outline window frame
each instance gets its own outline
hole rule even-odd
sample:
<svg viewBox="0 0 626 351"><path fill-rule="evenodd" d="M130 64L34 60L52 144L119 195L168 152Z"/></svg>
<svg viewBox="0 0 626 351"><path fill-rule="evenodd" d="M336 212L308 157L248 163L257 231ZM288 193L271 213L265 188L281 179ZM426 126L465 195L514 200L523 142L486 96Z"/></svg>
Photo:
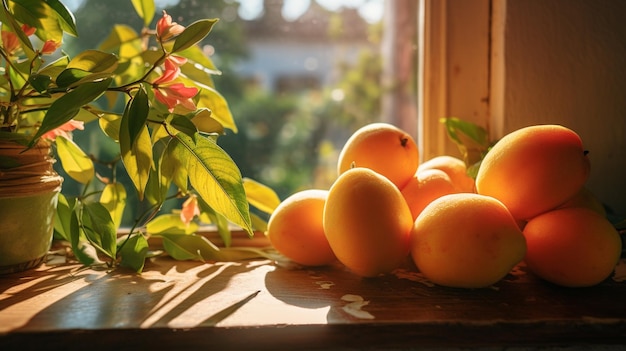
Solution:
<svg viewBox="0 0 626 351"><path fill-rule="evenodd" d="M490 102L492 102L490 68L491 0L462 1L442 0L420 0L418 18L418 137L422 160L445 154L460 156L458 148L450 141L440 121L444 117L458 117L485 127L489 129L491 124Z"/></svg>

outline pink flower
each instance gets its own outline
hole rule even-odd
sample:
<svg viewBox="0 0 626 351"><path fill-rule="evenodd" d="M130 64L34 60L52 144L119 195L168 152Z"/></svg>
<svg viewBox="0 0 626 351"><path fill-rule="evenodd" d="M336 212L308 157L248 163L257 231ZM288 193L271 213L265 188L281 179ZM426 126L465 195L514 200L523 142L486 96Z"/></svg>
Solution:
<svg viewBox="0 0 626 351"><path fill-rule="evenodd" d="M184 64L188 60L182 57L171 55L173 56L168 56L164 64L165 69L163 75L156 79L152 84L161 84L170 82L177 78L180 73L180 65Z"/></svg>
<svg viewBox="0 0 626 351"><path fill-rule="evenodd" d="M175 83L166 85L156 86L154 91L156 99L168 107L168 111L172 112L177 105L181 105L191 111L196 109L195 102L191 99L198 93L198 89L194 87L187 87L180 83Z"/></svg>
<svg viewBox="0 0 626 351"><path fill-rule="evenodd" d="M79 130L84 130L84 122L80 121L71 120L51 131L49 131L42 135L42 138L47 140L54 141L57 136L62 136L66 138L71 140L72 138L70 133L74 130L78 129Z"/></svg>
<svg viewBox="0 0 626 351"><path fill-rule="evenodd" d="M17 36L15 33L8 31L3 31L0 33L1 37L3 46L6 52L10 55L14 53L18 49L22 46L21 45ZM33 35L37 29L24 24L21 27L22 30L27 37Z"/></svg>
<svg viewBox="0 0 626 351"><path fill-rule="evenodd" d="M178 66L181 66L187 62L187 58L181 56L173 55L169 55L166 60L169 61L170 61L171 64L174 64Z"/></svg>
<svg viewBox="0 0 626 351"><path fill-rule="evenodd" d="M157 36L160 40L162 42L166 41L180 34L185 28L184 26L180 25L175 22L172 22L172 17L166 13L164 9L162 18L158 20L156 28Z"/></svg>
<svg viewBox="0 0 626 351"><path fill-rule="evenodd" d="M37 29L26 24L23 24L21 28L22 28L22 30L27 37L33 35L35 32L36 30Z"/></svg>
<svg viewBox="0 0 626 351"><path fill-rule="evenodd" d="M200 211L199 209L197 197L194 195L190 195L188 199L183 203L180 215L181 221L187 225L192 221L194 217L200 215Z"/></svg>
<svg viewBox="0 0 626 351"><path fill-rule="evenodd" d="M181 105L189 110L195 110L196 108L195 104L192 99L198 92L198 89L194 87L186 87L181 83L172 83L180 74L180 68L179 66L187 62L187 58L171 55L166 58L164 65L164 73L152 83L155 90L155 96L157 100L166 105L171 113L177 105Z"/></svg>
<svg viewBox="0 0 626 351"><path fill-rule="evenodd" d="M43 45L43 46L40 52L42 53L40 54L51 54L53 53L60 47L61 43L56 42L52 40L47 40Z"/></svg>
<svg viewBox="0 0 626 351"><path fill-rule="evenodd" d="M2 43L5 50L9 55L13 54L19 47L20 49L20 43L15 33L7 31L1 31L0 36L1 34Z"/></svg>

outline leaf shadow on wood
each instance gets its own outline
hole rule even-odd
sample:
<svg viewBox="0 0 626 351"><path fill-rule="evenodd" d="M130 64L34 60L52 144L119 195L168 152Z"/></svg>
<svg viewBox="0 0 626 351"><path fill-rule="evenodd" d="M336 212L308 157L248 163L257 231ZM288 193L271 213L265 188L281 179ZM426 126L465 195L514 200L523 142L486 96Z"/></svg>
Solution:
<svg viewBox="0 0 626 351"><path fill-rule="evenodd" d="M165 257L147 263L142 275L123 268L107 271L84 269L79 265L44 266L27 274L22 283L15 286L10 286L16 277L0 277L0 306L0 311L16 304L39 304L32 315L20 317L20 326L15 331L41 330L52 326L56 329L89 329L167 327L191 328L206 323L214 324L229 316L227 309L233 301L223 302L218 295L228 286L232 278L255 268L244 263L224 262L209 264L187 261L181 262Z"/></svg>
<svg viewBox="0 0 626 351"><path fill-rule="evenodd" d="M56 288L77 280L91 280L96 279L94 275L80 273L81 265L76 264L72 265L50 266L32 270L25 272L19 272L0 276L0 312L13 305L27 300L39 294L43 294ZM20 283L15 284L16 278Z"/></svg>

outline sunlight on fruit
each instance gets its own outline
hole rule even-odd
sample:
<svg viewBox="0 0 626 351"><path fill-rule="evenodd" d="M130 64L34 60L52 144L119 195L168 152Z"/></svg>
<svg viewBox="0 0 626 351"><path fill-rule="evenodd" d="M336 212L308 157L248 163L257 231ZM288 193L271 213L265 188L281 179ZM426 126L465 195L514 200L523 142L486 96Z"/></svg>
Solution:
<svg viewBox="0 0 626 351"><path fill-rule="evenodd" d="M436 284L452 287L473 288L487 287L499 281L516 265L523 259L526 249L525 239L512 216L504 205L492 197L469 193L458 193L440 197L425 208L415 222L411 236L411 255L418 269L430 280Z"/></svg>
<svg viewBox="0 0 626 351"><path fill-rule="evenodd" d="M327 190L310 189L293 194L282 202L273 212L268 223L267 235L271 243L276 250L294 262L307 266L317 266L331 264L336 260L334 254L329 245L325 235L322 220L323 211L328 192Z"/></svg>
<svg viewBox="0 0 626 351"><path fill-rule="evenodd" d="M408 254L409 233L413 222L410 210L396 186L385 177L367 168L355 168L342 173L330 189L324 211L323 225L329 244L339 260L355 274L366 277L371 277L390 272L404 262Z"/></svg>
<svg viewBox="0 0 626 351"><path fill-rule="evenodd" d="M417 146L413 138L406 132L392 125L384 123L372 123L361 128L351 135L342 149L338 160L338 175L354 167L362 167L369 168L390 179L398 188L402 188L416 172L419 162L419 154Z"/></svg>
<svg viewBox="0 0 626 351"><path fill-rule="evenodd" d="M565 127L556 125L538 125L519 129L505 136L487 153L479 169L476 180L476 188L478 193L495 197L504 203L516 219L527 220L564 203L573 197L586 182L590 172L590 164L580 138L575 132Z"/></svg>
<svg viewBox="0 0 626 351"><path fill-rule="evenodd" d="M459 288L482 288L491 287L516 270L524 259L530 271L549 282L568 287L597 285L611 275L621 254L621 238L607 217L607 211L601 202L585 184L590 174L590 163L580 138L573 130L557 125L537 125L514 130L494 144L485 135L485 130L456 119L454 131L457 142L472 138L471 131L484 131L472 145L481 144L482 162L473 163L469 169L464 160L450 155L439 155L419 164L416 142L405 131L386 123L370 123L352 134L341 150L334 149L330 144L321 149L328 163L336 162L337 173L328 176L329 190L306 190L284 200L271 217L268 235L275 248L293 261L305 265L320 265L338 261L354 274L363 277L373 277L405 271L402 276L429 286L437 285Z"/></svg>

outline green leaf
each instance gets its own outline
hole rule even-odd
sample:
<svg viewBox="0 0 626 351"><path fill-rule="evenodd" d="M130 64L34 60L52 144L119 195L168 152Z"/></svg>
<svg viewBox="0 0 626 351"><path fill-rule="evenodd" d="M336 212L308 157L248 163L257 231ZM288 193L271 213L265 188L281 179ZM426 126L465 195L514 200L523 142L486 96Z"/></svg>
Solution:
<svg viewBox="0 0 626 351"><path fill-rule="evenodd" d="M58 75L56 79L56 85L61 88L66 88L77 82L81 79L87 77L92 73L76 68L67 68Z"/></svg>
<svg viewBox="0 0 626 351"><path fill-rule="evenodd" d="M149 249L148 241L142 234L134 234L124 241L120 251L121 257L121 261L120 265L126 267L133 269L135 272L139 273L142 271L145 264L145 260Z"/></svg>
<svg viewBox="0 0 626 351"><path fill-rule="evenodd" d="M83 264L88 266L102 263L97 254L96 250L84 237L83 227L79 224L78 215L79 208L74 206L70 206L73 210L70 216L70 238L72 250L76 258Z"/></svg>
<svg viewBox="0 0 626 351"><path fill-rule="evenodd" d="M77 115L81 107L90 103L97 99L109 86L111 82L110 78L99 81L85 84L79 86L73 90L54 101L47 111L40 127L34 137L30 145L31 146L45 133L58 127L67 122Z"/></svg>
<svg viewBox="0 0 626 351"><path fill-rule="evenodd" d="M56 141L57 149L57 153L63 168L68 175L73 179L83 184L89 183L94 177L95 173L93 161L72 141L62 136L57 136Z"/></svg>
<svg viewBox="0 0 626 351"><path fill-rule="evenodd" d="M91 243L103 251L108 256L111 258L115 258L117 253L117 231L109 212L101 203L97 202L84 204L83 220L85 233Z"/></svg>
<svg viewBox="0 0 626 351"><path fill-rule="evenodd" d="M78 36L75 19L73 14L71 12L61 1L57 0L43 0L58 14L57 18L59 19L62 29L67 33L73 36Z"/></svg>
<svg viewBox="0 0 626 351"><path fill-rule="evenodd" d="M211 117L218 122L225 128L230 128L235 134L238 130L226 99L214 88L206 87L201 89L197 95L198 100L197 104L198 108L208 108L211 112Z"/></svg>
<svg viewBox="0 0 626 351"><path fill-rule="evenodd" d="M111 183L105 185L100 196L100 202L109 212L112 220L114 224L115 228L119 228L121 224L127 197L127 194L123 184L117 182Z"/></svg>
<svg viewBox="0 0 626 351"><path fill-rule="evenodd" d="M271 214L280 203L280 199L276 193L271 188L252 179L248 178L243 178L243 184L249 203L265 213Z"/></svg>
<svg viewBox="0 0 626 351"><path fill-rule="evenodd" d="M169 184L162 182L163 179L159 175L157 170L153 168L150 168L150 172L146 186L145 195L145 200L147 200L150 205L160 207L164 203L167 198L167 193L169 189Z"/></svg>
<svg viewBox="0 0 626 351"><path fill-rule="evenodd" d="M38 72L39 75L45 75L49 76L53 78L57 77L67 66L70 60L66 54L60 57L49 63L45 66L41 68Z"/></svg>
<svg viewBox="0 0 626 351"><path fill-rule="evenodd" d="M209 133L224 134L224 126L212 117L212 111L206 108L202 108L197 110L193 114L193 116L190 121L194 124L198 131L205 133Z"/></svg>
<svg viewBox="0 0 626 351"><path fill-rule="evenodd" d="M118 65L118 58L116 55L97 50L86 50L81 52L71 59L67 67L81 70L93 73L100 72L108 72L110 73L115 71Z"/></svg>
<svg viewBox="0 0 626 351"><path fill-rule="evenodd" d="M455 142L460 151L467 166L469 167L482 160L482 159L490 148L491 144L488 133L485 129L473 123L465 121L454 117L448 118L441 118L440 122L444 124L450 139Z"/></svg>
<svg viewBox="0 0 626 351"><path fill-rule="evenodd" d="M132 3L136 11L140 18L144 19L144 27L148 27L151 23L155 13L155 7L154 0L132 0Z"/></svg>
<svg viewBox="0 0 626 351"><path fill-rule="evenodd" d="M119 141L119 136L121 121L121 116L110 114L103 114L99 120L99 124L101 129L105 135L115 141Z"/></svg>
<svg viewBox="0 0 626 351"><path fill-rule="evenodd" d="M100 72L92 73L73 68L71 69L65 70L59 74L56 81L58 88L53 89L51 88L48 92L54 93L59 92L64 93L68 90L87 83L92 83L101 81L112 77L112 73L106 72Z"/></svg>
<svg viewBox="0 0 626 351"><path fill-rule="evenodd" d="M149 222L146 226L146 231L153 235L159 235L164 233L177 234L192 234L198 230L198 225L192 221L188 226L183 222L179 214L163 214L158 216Z"/></svg>
<svg viewBox="0 0 626 351"><path fill-rule="evenodd" d="M219 71L209 57L205 55L201 48L197 45L196 45L176 54L187 58L187 62L180 67L183 75L189 79L201 85L215 88L213 76L217 75L221 75L221 71Z"/></svg>
<svg viewBox="0 0 626 351"><path fill-rule="evenodd" d="M34 74L29 77L29 82L31 85L37 92L42 93L46 91L52 82L52 78L50 76L41 74Z"/></svg>
<svg viewBox="0 0 626 351"><path fill-rule="evenodd" d="M86 82L93 82L110 77L116 69L118 65L118 59L115 55L95 50L87 50L80 53L68 62L66 69L60 73L56 79L56 85L62 88Z"/></svg>
<svg viewBox="0 0 626 351"><path fill-rule="evenodd" d="M210 261L219 260L220 254L219 256L220 249L203 236L192 234L179 234L163 233L158 235L158 236L163 238L163 246L166 252L173 258L177 260L196 260L205 262Z"/></svg>
<svg viewBox="0 0 626 351"><path fill-rule="evenodd" d="M49 6L48 1L36 0L14 0L9 3L15 17L19 22L27 24L37 29L35 34L41 41L52 40L56 42L61 42L62 40L64 27L60 22L56 10Z"/></svg>
<svg viewBox="0 0 626 351"><path fill-rule="evenodd" d="M125 112L121 120L119 140L122 159L124 166L136 189L140 200L143 200L146 187L149 177L151 168L153 168L152 149L152 145L148 128L144 125L141 129L136 139L132 143L130 139L129 122L130 124L128 113ZM127 110L130 108L127 104Z"/></svg>
<svg viewBox="0 0 626 351"><path fill-rule="evenodd" d="M455 117L450 117L448 118L443 118L440 120L445 126L452 140L458 143L463 143L462 137L465 136L477 144L487 146L489 146L489 141L488 132L483 128L473 123L465 121Z"/></svg>
<svg viewBox="0 0 626 351"><path fill-rule="evenodd" d="M204 19L195 22L186 27L184 31L178 36L176 38L171 52L173 53L181 51L186 49L196 44L202 40L207 36L218 19Z"/></svg>
<svg viewBox="0 0 626 351"><path fill-rule="evenodd" d="M161 184L168 185L172 182L180 189L187 192L188 182L188 174L184 164L184 148L177 139L171 139L163 152L159 165L160 167Z"/></svg>
<svg viewBox="0 0 626 351"><path fill-rule="evenodd" d="M131 145L134 142L138 136L145 127L149 111L149 104L148 99L144 85L140 83L139 88L134 96L130 101L130 106L126 111L129 113L123 115L122 120L127 119L129 136Z"/></svg>
<svg viewBox="0 0 626 351"><path fill-rule="evenodd" d="M191 76L195 75L194 73L190 73L194 67L198 70L197 74L200 74L200 70L203 75L208 75L207 78L210 78L211 75L221 75L222 71L218 70L209 55L208 57L199 46L195 45L183 50L178 52L177 54L184 57L188 59L188 63L184 64L181 69L186 76L189 72ZM198 81L202 81L204 79L198 79ZM187 68L191 71L186 71ZM191 78L195 80L195 78Z"/></svg>
<svg viewBox="0 0 626 351"><path fill-rule="evenodd" d="M79 262L86 266L99 265L103 264L98 255L97 249L89 242L84 240L80 240L72 244L72 250Z"/></svg>
<svg viewBox="0 0 626 351"><path fill-rule="evenodd" d="M73 210L64 194L60 193L58 196L56 214L55 212L54 228L57 239L63 239L61 240L71 241L71 218Z"/></svg>
<svg viewBox="0 0 626 351"><path fill-rule="evenodd" d="M206 214L208 216L212 223L216 225L219 235L223 242L225 247L230 247L232 242L232 235L230 231L229 224L226 218L220 214L214 211L206 202L201 199L198 199L198 203L202 213Z"/></svg>
<svg viewBox="0 0 626 351"><path fill-rule="evenodd" d="M174 114L169 122L171 126L172 126L177 130L191 137L193 137L198 130L197 130L196 126L188 117L176 114Z"/></svg>
<svg viewBox="0 0 626 351"><path fill-rule="evenodd" d="M188 172L191 185L205 202L217 212L222 214L231 222L238 225L252 235L251 223L248 204L240 171L227 153L217 145L215 141L197 134L193 139L183 133L179 133L175 136L185 148L180 150L183 154L184 165Z"/></svg>
<svg viewBox="0 0 626 351"><path fill-rule="evenodd" d="M205 262L208 261L237 261L258 258L272 258L267 254L257 248L240 247L234 248L219 248L203 236L195 234L188 235L172 234L163 234L158 236L163 237L163 245L166 252L173 258L177 260L196 260Z"/></svg>

